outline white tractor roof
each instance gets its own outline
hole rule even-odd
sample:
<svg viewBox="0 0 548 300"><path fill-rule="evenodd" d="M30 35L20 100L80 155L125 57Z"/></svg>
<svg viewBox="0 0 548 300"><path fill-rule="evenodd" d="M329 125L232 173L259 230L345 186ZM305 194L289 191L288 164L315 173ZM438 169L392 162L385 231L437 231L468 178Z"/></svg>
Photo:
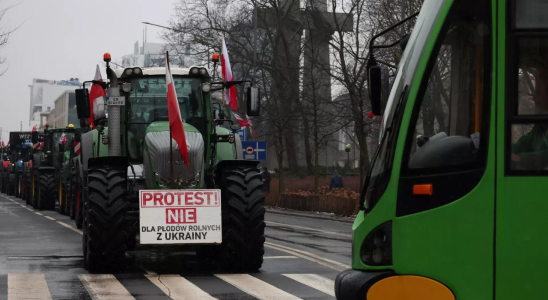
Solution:
<svg viewBox="0 0 548 300"><path fill-rule="evenodd" d="M152 67L148 68L141 68L143 72L143 75L165 75L165 72L166 68L164 67ZM200 68L204 68L205 67L198 66L194 66L190 68L184 68L174 67L170 67L172 75L189 75L190 69L194 67ZM124 68L116 69L114 71L119 79L122 75L125 69L130 68L134 68L132 67L126 67L128 68ZM208 72L208 74L211 72L205 68Z"/></svg>

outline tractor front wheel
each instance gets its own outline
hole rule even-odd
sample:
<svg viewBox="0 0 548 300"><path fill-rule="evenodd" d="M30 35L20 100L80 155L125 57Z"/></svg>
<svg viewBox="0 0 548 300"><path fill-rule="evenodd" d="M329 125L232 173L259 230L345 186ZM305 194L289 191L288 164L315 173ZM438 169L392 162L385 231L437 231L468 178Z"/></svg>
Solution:
<svg viewBox="0 0 548 300"><path fill-rule="evenodd" d="M126 202L127 186L127 169L105 166L104 167L92 168L88 169L88 192L85 205L84 214L84 233L83 240L84 264L87 270L93 273L108 270L118 270L123 268L124 257L127 243L131 231L125 219L128 207Z"/></svg>
<svg viewBox="0 0 548 300"><path fill-rule="evenodd" d="M56 183L54 174L50 174L46 173L47 174L40 174L39 180L38 199L38 206L37 204L39 210L55 210L55 185Z"/></svg>
<svg viewBox="0 0 548 300"><path fill-rule="evenodd" d="M198 246L198 255L212 259L225 268L237 271L255 271L261 268L263 261L265 236L264 232L265 226L264 217L265 213L264 202L265 198L262 189L262 177L257 168L237 166L222 170L220 187L222 195L222 220L223 240L221 246Z"/></svg>

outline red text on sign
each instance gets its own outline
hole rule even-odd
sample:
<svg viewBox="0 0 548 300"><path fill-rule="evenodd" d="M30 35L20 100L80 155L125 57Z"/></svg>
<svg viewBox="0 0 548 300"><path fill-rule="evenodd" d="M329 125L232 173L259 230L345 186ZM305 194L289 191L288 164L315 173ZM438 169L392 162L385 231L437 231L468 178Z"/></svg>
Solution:
<svg viewBox="0 0 548 300"><path fill-rule="evenodd" d="M197 222L196 217L196 208L170 208L166 209L166 223L169 224L193 224Z"/></svg>
<svg viewBox="0 0 548 300"><path fill-rule="evenodd" d="M175 191L171 192L159 191L141 191L141 207L145 208L150 207L186 207L190 206L213 207L220 206L220 195L218 191L202 190L190 190L188 191Z"/></svg>

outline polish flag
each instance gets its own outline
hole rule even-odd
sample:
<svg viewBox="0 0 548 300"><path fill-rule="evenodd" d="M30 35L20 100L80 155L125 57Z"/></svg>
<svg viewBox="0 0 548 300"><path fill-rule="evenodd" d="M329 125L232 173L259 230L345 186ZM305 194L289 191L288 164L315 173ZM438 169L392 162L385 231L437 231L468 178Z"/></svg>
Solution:
<svg viewBox="0 0 548 300"><path fill-rule="evenodd" d="M250 129L253 133L255 138L256 136L257 138L257 129L253 129L253 123L249 116L246 113L246 117L250 125Z"/></svg>
<svg viewBox="0 0 548 300"><path fill-rule="evenodd" d="M233 112L232 113L233 115L236 119L239 124L240 124L241 128L246 128L251 126L249 122L237 114Z"/></svg>
<svg viewBox="0 0 548 300"><path fill-rule="evenodd" d="M5 147L4 141L1 142L2 147Z"/></svg>
<svg viewBox="0 0 548 300"><path fill-rule="evenodd" d="M172 138L176 141L179 147L183 160L189 170L188 151L184 129L183 123L181 119L181 115L174 86L169 64L169 55L166 51L166 79L167 95L168 113L170 129Z"/></svg>
<svg viewBox="0 0 548 300"><path fill-rule="evenodd" d="M222 72L222 76L225 82L228 81L234 81L233 77L227 49L224 38L222 40L222 51L221 58ZM225 102L235 111L237 111L237 93L236 88L234 85L229 88L225 90Z"/></svg>
<svg viewBox="0 0 548 300"><path fill-rule="evenodd" d="M63 133L64 134L60 137L59 144L66 145L66 143L67 139L65 134Z"/></svg>
<svg viewBox="0 0 548 300"><path fill-rule="evenodd" d="M100 86L96 84L93 84L91 88L89 96L90 102L90 116L87 122L87 125L91 125L94 130L96 127L94 123L94 112L93 105L95 100L102 97L105 97L106 94L104 89ZM96 72L94 79L94 80L98 81L102 81L99 65L97 65Z"/></svg>

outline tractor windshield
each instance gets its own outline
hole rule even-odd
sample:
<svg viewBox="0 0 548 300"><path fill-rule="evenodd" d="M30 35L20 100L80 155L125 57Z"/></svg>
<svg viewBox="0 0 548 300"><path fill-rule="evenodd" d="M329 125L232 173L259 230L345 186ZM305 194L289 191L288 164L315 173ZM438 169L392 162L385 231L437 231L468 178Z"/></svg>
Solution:
<svg viewBox="0 0 548 300"><path fill-rule="evenodd" d="M140 161L142 157L143 143L147 126L156 121L168 121L167 96L167 92L165 80L165 75L160 76L151 76L132 79L131 83L132 89L127 98L129 103L127 104L128 112L128 153L132 161ZM202 82L201 78L194 78L178 76L174 76L174 85L178 99L182 121L201 129L205 123L205 115L202 92L200 87Z"/></svg>
<svg viewBox="0 0 548 300"><path fill-rule="evenodd" d="M74 134L75 133L69 132L63 132L59 131L53 133L53 141L52 150L54 161L54 166L59 167L60 167L61 161L62 161L61 156L64 152L60 152L60 146L62 143L65 147L65 151L69 149L67 147L66 149L67 142L71 140L73 138Z"/></svg>

